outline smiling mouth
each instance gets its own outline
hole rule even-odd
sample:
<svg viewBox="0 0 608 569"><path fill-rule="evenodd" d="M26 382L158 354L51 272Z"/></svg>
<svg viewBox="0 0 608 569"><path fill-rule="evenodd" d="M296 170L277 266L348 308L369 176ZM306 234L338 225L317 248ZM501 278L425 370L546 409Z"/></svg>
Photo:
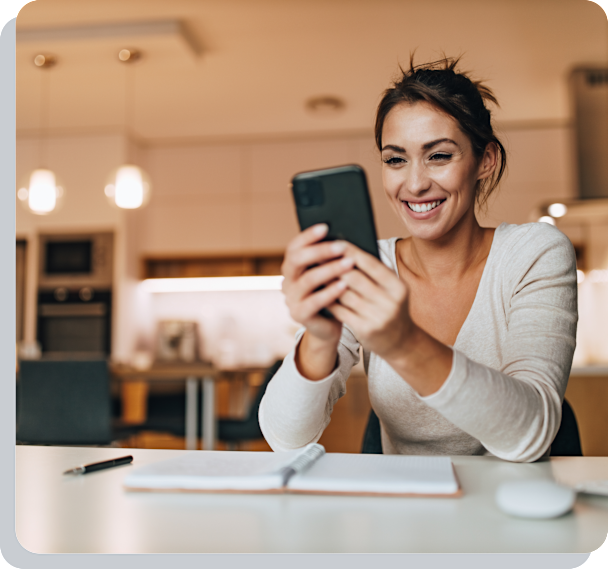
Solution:
<svg viewBox="0 0 608 569"><path fill-rule="evenodd" d="M438 200L422 203L417 203L405 202L409 208L413 211L418 213L422 213L430 211L438 206L446 200L444 199Z"/></svg>

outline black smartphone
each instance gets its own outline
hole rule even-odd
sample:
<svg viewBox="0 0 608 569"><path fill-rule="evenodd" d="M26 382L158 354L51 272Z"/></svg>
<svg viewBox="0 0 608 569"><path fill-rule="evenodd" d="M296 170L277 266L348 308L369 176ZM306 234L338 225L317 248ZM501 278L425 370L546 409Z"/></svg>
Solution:
<svg viewBox="0 0 608 569"><path fill-rule="evenodd" d="M359 165L346 165L338 167L299 173L292 178L292 191L299 223L301 230L319 223L327 223L328 232L324 240L347 240L363 250L379 258L375 225L365 172ZM327 318L333 318L332 314L325 308L318 313Z"/></svg>
<svg viewBox="0 0 608 569"><path fill-rule="evenodd" d="M359 165L346 165L326 169L297 173L292 180L292 191L299 223L302 230L319 223L327 223L329 230L325 240L347 240L363 250L379 258L375 225L365 172Z"/></svg>

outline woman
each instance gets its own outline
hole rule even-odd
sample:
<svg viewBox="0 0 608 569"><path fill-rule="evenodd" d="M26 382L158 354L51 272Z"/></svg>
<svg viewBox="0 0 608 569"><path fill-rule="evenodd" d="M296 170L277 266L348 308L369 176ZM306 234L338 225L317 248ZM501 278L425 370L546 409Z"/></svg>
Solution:
<svg viewBox="0 0 608 569"><path fill-rule="evenodd" d="M547 455L560 423L562 402L574 352L577 316L576 264L570 241L554 227L541 223L481 228L475 216L475 204L483 205L500 180L506 165L505 149L494 134L485 101L497 102L489 89L455 71L457 60L448 59L425 66L412 66L384 95L377 112L375 134L382 161L383 186L390 204L411 236L379 241L382 262L346 242L322 242L327 228L320 224L301 233L288 245L283 266L285 298L292 317L304 327L298 334L296 347L268 386L260 408L260 424L267 441L275 451L297 448L318 440L330 419L333 404L346 392L345 383L362 347L371 403L381 423L383 453L471 455L490 454L512 461L532 461ZM320 308L328 308L334 319L318 315Z"/></svg>

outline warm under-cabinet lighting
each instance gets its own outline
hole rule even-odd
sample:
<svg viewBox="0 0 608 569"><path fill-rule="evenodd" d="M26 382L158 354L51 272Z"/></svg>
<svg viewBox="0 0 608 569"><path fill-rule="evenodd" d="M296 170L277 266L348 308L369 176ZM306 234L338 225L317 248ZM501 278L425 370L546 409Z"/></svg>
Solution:
<svg viewBox="0 0 608 569"><path fill-rule="evenodd" d="M242 277L212 277L190 278L161 278L145 279L142 284L147 292L159 293L168 292L202 292L225 291L250 291L281 290L283 276L244 276Z"/></svg>
<svg viewBox="0 0 608 569"><path fill-rule="evenodd" d="M595 283L599 283L604 284L608 283L608 270L600 270L596 269L590 271L588 275L590 282Z"/></svg>

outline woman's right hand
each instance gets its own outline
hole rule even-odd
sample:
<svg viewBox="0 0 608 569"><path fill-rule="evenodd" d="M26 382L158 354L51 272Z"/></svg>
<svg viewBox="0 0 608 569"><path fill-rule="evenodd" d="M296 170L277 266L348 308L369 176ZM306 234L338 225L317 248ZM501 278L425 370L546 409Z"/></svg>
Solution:
<svg viewBox="0 0 608 569"><path fill-rule="evenodd" d="M335 303L347 286L338 278L352 269L355 261L343 257L347 244L337 241L321 241L328 232L327 224L317 224L303 231L290 242L287 248L282 268L284 279L282 288L291 317L304 326L311 337L307 340L317 344L325 344L335 350L340 339L342 324L334 318L328 318L320 315L319 311Z"/></svg>

